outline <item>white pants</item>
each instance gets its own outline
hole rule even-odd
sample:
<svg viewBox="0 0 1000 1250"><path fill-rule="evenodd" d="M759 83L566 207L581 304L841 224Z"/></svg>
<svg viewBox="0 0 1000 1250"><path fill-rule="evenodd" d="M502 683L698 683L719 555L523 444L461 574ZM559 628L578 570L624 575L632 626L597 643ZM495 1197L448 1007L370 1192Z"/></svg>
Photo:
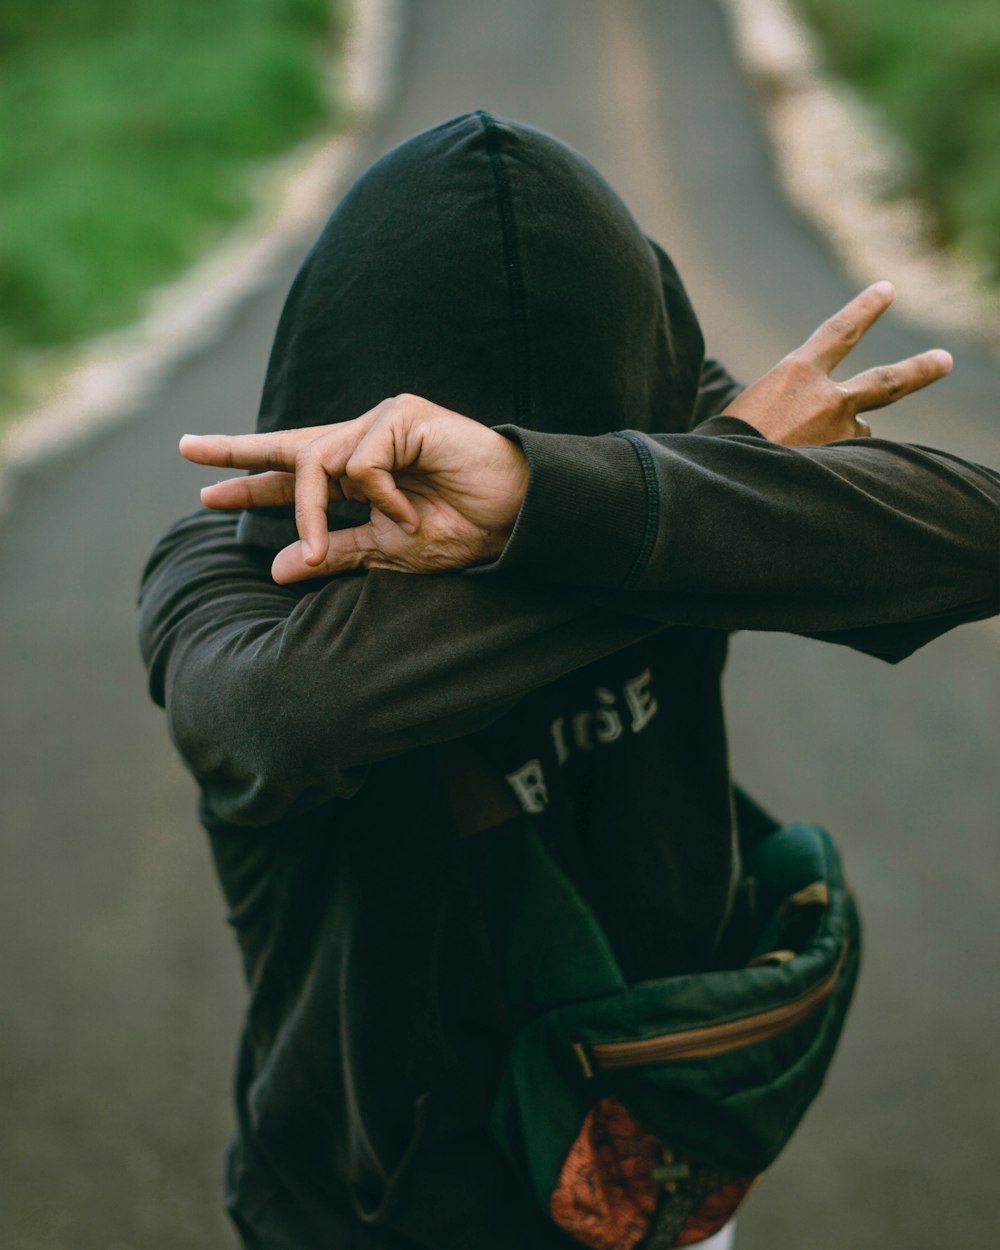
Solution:
<svg viewBox="0 0 1000 1250"><path fill-rule="evenodd" d="M732 1250L734 1243L735 1223L731 1221L718 1232L711 1237L695 1244L692 1250Z"/></svg>

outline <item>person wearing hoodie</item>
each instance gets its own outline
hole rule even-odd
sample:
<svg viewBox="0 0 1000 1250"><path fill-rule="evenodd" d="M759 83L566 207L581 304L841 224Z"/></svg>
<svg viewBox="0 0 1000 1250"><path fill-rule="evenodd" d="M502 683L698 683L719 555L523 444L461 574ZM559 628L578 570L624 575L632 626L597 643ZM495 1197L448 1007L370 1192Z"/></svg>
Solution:
<svg viewBox="0 0 1000 1250"><path fill-rule="evenodd" d="M491 1104L511 1037L500 976L480 905L485 881L468 832L490 828L514 800L595 911L629 980L715 968L734 912L738 859L734 819L757 818L730 780L719 684L731 630L782 630L845 644L894 663L951 626L996 612L999 475L940 452L870 439L856 417L946 373L947 355L933 352L834 386L828 372L890 300L874 287L773 372L745 392L705 357L699 325L674 268L590 164L548 135L477 111L415 136L369 168L338 205L296 278L278 325L255 436L185 441L189 459L270 471L207 490L204 509L174 526L152 552L141 591L141 643L153 698L166 709L173 739L201 789L200 809L242 956L250 996L236 1074L237 1132L228 1158L228 1209L248 1250L456 1248L542 1250L575 1245L535 1204L488 1129ZM463 794L462 777L475 770L492 784Z"/></svg>

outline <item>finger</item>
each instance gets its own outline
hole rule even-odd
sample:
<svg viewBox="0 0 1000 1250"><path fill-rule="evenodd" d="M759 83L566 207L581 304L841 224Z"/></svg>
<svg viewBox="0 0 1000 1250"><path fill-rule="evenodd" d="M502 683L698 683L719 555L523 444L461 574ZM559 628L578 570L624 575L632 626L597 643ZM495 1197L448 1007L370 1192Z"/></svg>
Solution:
<svg viewBox="0 0 1000 1250"><path fill-rule="evenodd" d="M350 474L352 481L360 488L364 498L402 528L407 534L414 535L419 528L419 514L407 495L397 485L393 473L385 469L374 467L368 467Z"/></svg>
<svg viewBox="0 0 1000 1250"><path fill-rule="evenodd" d="M365 498L408 533L413 535L419 527L419 515L407 495L398 487L393 470L400 471L412 465L419 457L419 435L414 446L408 446L409 428L405 420L397 423L391 420L375 424L346 463L345 476L352 485L360 490Z"/></svg>
<svg viewBox="0 0 1000 1250"><path fill-rule="evenodd" d="M310 454L308 449L299 457L295 479L295 512L296 524L301 541L303 558L310 567L319 566L326 557L328 544L327 505L331 497L341 497L343 491L329 476L321 459Z"/></svg>
<svg viewBox="0 0 1000 1250"><path fill-rule="evenodd" d="M201 502L207 507L219 510L230 510L286 504L295 499L295 476L291 473L275 471L225 480L203 488L200 493Z"/></svg>
<svg viewBox="0 0 1000 1250"><path fill-rule="evenodd" d="M891 304L895 297L895 289L890 282L882 281L871 285L820 326L799 350L800 354L807 356L828 372L841 362Z"/></svg>
<svg viewBox="0 0 1000 1250"><path fill-rule="evenodd" d="M321 428L315 435L298 446L294 464L295 484L295 516L305 562L312 567L320 567L326 555L328 542L327 505L331 499L364 498L363 494L352 491L343 475L347 461L379 416L384 404L353 420ZM307 431L295 431L301 435Z"/></svg>
<svg viewBox="0 0 1000 1250"><path fill-rule="evenodd" d="M841 384L842 389L852 398L856 410L863 412L881 409L917 391L948 375L954 366L950 353L941 349L934 349L892 364L880 366L866 371Z"/></svg>
<svg viewBox="0 0 1000 1250"><path fill-rule="evenodd" d="M327 533L327 553L319 564L306 562L300 542L290 544L277 553L272 564L272 576L279 584L289 584L317 577L353 571L364 566L365 556L376 549L370 524Z"/></svg>
<svg viewBox="0 0 1000 1250"><path fill-rule="evenodd" d="M230 468L293 470L299 449L316 437L316 430L307 428L273 433L230 436L185 434L180 440L179 449L182 455L191 462Z"/></svg>

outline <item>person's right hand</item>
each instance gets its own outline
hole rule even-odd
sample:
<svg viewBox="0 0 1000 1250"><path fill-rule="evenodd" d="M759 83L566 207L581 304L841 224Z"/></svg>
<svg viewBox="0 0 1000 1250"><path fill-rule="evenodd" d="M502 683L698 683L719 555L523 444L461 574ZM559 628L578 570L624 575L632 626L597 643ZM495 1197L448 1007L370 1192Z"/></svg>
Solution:
<svg viewBox="0 0 1000 1250"><path fill-rule="evenodd" d="M753 426L771 441L790 446L814 446L867 435L871 429L857 414L883 408L949 374L954 361L947 351L934 349L893 364L870 369L840 383L829 376L891 304L896 293L891 283L883 281L869 287L828 320L800 347L782 359L775 367L741 393L722 414L736 417Z"/></svg>
<svg viewBox="0 0 1000 1250"><path fill-rule="evenodd" d="M201 490L205 506L223 510L293 503L301 541L279 551L271 570L276 581L284 583L362 568L424 573L463 568L499 557L511 532L526 491L529 467L520 446L484 425L417 396L405 394L386 400L358 419L324 426L241 436L185 435L179 448L184 456L195 463L268 471L228 480ZM368 502L373 506L368 524L327 533L326 503L344 498Z"/></svg>

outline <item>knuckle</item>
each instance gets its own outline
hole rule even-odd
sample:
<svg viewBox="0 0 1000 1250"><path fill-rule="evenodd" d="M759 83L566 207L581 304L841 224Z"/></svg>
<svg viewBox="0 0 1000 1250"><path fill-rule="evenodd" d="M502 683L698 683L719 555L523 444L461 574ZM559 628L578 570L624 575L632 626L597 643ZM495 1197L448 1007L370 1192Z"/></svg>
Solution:
<svg viewBox="0 0 1000 1250"><path fill-rule="evenodd" d="M409 392L403 392L395 397L393 401L394 407L394 414L404 419L412 420L420 416L426 408L428 401L417 395Z"/></svg>
<svg viewBox="0 0 1000 1250"><path fill-rule="evenodd" d="M857 403L857 398L847 383L838 382L830 380L830 402L832 407L839 411L845 412L852 417Z"/></svg>
<svg viewBox="0 0 1000 1250"><path fill-rule="evenodd" d="M385 400L381 406L380 417L390 418L404 416L411 410L416 397L408 392L402 392Z"/></svg>
<svg viewBox="0 0 1000 1250"><path fill-rule="evenodd" d="M812 385L816 381L817 370L814 362L807 354L797 352L791 354L782 361L779 367L787 376L789 382L798 388Z"/></svg>
<svg viewBox="0 0 1000 1250"><path fill-rule="evenodd" d="M826 322L826 327L829 332L848 344L853 344L859 341L861 333L860 326L853 318L838 313Z"/></svg>
<svg viewBox="0 0 1000 1250"><path fill-rule="evenodd" d="M902 381L897 370L891 366L880 366L877 371L877 381L881 389L891 398L898 396L902 389Z"/></svg>

